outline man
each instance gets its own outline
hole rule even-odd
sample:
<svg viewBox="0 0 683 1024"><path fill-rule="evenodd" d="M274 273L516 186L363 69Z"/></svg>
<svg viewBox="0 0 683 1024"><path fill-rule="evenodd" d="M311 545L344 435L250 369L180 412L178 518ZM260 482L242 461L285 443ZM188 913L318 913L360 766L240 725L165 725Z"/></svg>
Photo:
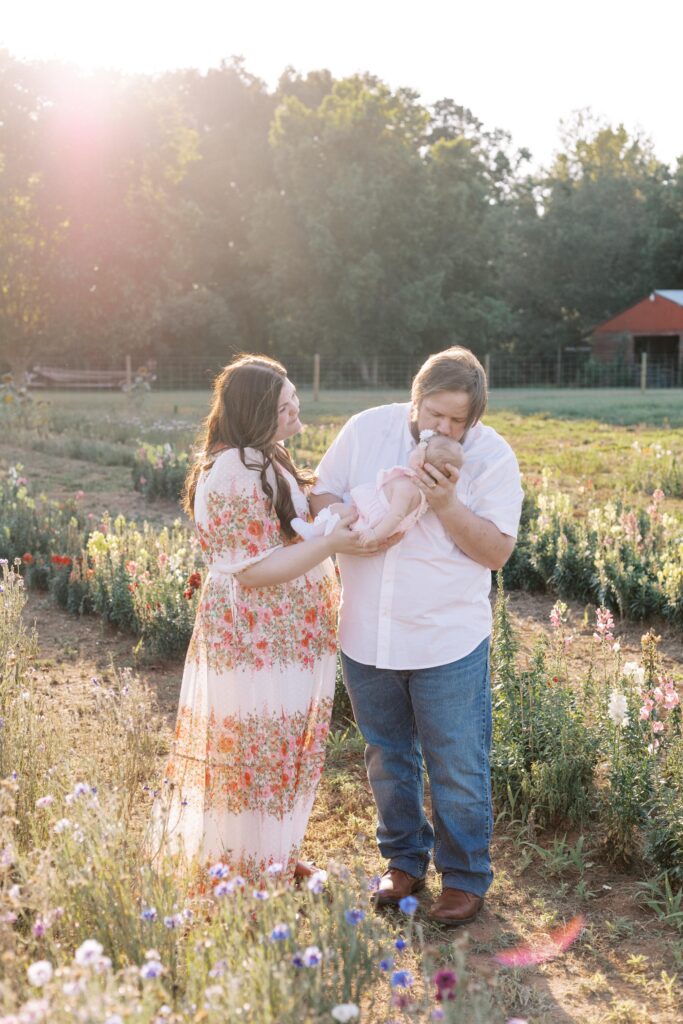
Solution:
<svg viewBox="0 0 683 1024"><path fill-rule="evenodd" d="M429 357L414 379L410 403L382 406L351 417L319 464L310 507L314 513L348 495L353 487L375 480L379 471L406 462L424 430L437 431L463 443L464 465L445 474L426 463L418 476L430 510L393 546L371 557L338 556L343 588L339 630L344 676L357 721L366 742L366 766L378 813L377 844L389 863L376 896L377 905L393 904L423 888L431 856L444 885L428 916L450 927L471 922L479 911L492 880L489 849L492 825L489 755L491 735L491 705L488 660L491 626L491 570L501 569L514 548L523 497L518 466L511 448L493 429L480 423L487 401L485 372L470 350L455 347ZM430 780L434 826L427 821L423 804L423 754Z"/></svg>

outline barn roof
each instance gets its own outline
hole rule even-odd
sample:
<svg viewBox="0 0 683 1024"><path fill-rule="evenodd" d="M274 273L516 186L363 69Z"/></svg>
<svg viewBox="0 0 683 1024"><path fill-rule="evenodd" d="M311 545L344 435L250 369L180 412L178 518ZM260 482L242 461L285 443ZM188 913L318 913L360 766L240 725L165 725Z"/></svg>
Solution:
<svg viewBox="0 0 683 1024"><path fill-rule="evenodd" d="M628 332L640 334L683 333L683 290L655 290L646 298L594 328L594 334Z"/></svg>

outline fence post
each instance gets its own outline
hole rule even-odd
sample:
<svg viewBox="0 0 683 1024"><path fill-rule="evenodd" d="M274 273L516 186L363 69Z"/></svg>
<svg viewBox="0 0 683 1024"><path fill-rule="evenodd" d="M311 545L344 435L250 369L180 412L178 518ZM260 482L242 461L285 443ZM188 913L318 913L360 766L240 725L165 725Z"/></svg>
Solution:
<svg viewBox="0 0 683 1024"><path fill-rule="evenodd" d="M490 377L491 367L491 359L490 352L485 353L485 361L484 365L486 378L489 389L491 385Z"/></svg>
<svg viewBox="0 0 683 1024"><path fill-rule="evenodd" d="M125 360L126 384L126 390L130 392L132 385L132 363L130 355L126 355Z"/></svg>
<svg viewBox="0 0 683 1024"><path fill-rule="evenodd" d="M319 400L320 379L320 357L319 353L315 353L313 359L313 401L316 402Z"/></svg>
<svg viewBox="0 0 683 1024"><path fill-rule="evenodd" d="M562 382L562 347L558 346L557 352L556 373L556 386L561 388Z"/></svg>
<svg viewBox="0 0 683 1024"><path fill-rule="evenodd" d="M645 392L647 388L647 352L643 351L641 355L640 388L641 392Z"/></svg>

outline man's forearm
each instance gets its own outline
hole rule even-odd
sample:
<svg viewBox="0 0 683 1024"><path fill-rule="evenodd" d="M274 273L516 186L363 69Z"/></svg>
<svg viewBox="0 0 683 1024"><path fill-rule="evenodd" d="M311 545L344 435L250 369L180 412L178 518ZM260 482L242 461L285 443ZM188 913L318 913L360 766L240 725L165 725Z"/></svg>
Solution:
<svg viewBox="0 0 683 1024"><path fill-rule="evenodd" d="M451 506L436 513L439 519L449 535L462 551L476 562L494 571L500 570L510 556L515 546L515 538L502 533L493 523L478 516L456 499Z"/></svg>
<svg viewBox="0 0 683 1024"><path fill-rule="evenodd" d="M319 512L330 505L341 501L341 496L337 496L329 493L324 493L320 494L309 494L309 507L313 517L317 516Z"/></svg>

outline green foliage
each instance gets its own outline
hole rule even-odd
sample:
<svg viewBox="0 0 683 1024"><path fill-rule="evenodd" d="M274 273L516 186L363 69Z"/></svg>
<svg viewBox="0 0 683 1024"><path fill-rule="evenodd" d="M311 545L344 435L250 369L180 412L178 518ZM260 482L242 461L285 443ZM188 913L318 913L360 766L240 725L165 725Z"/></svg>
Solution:
<svg viewBox="0 0 683 1024"><path fill-rule="evenodd" d="M132 473L134 488L139 491L149 500L161 497L177 500L181 494L188 467L188 457L186 452L176 453L170 444L156 445L142 443L137 447Z"/></svg>

